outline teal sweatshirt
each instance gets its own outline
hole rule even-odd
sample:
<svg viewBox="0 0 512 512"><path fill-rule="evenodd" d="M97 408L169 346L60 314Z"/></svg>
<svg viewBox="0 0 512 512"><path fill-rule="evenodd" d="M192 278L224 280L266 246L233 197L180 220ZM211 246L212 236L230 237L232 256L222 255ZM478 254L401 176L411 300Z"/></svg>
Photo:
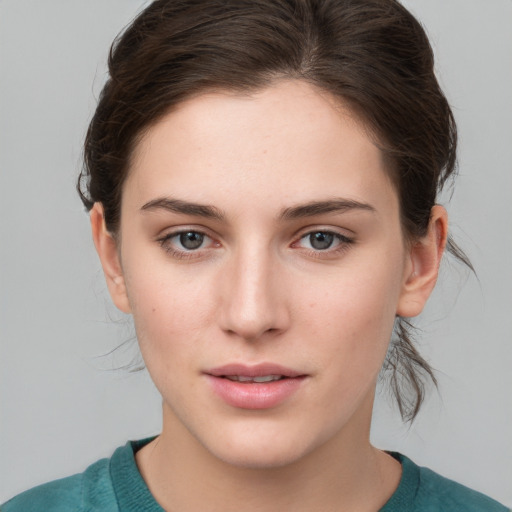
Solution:
<svg viewBox="0 0 512 512"><path fill-rule="evenodd" d="M17 496L0 506L0 512L90 512L94 511L111 512L164 512L153 497L140 474L135 461L135 452L152 439L145 440L130 442L116 450L110 459L102 459L92 465L82 473L35 487ZM406 457L397 453L391 453L402 465L402 477L398 488L380 512L511 512L507 508L488 497L441 476L426 468L419 467Z"/></svg>

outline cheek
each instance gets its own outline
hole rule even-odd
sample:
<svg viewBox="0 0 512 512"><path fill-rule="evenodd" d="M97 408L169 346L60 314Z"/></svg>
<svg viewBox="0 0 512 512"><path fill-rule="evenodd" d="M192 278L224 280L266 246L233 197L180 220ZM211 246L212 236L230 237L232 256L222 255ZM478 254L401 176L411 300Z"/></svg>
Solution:
<svg viewBox="0 0 512 512"><path fill-rule="evenodd" d="M350 366L350 372L378 371L384 359L393 328L398 297L400 289L400 275L385 271L377 272L374 267L373 271L361 272L352 271L345 274L341 272L337 279L332 279L329 287L322 290L311 285L308 289L317 291L304 306L297 316L307 319L307 328L317 343L330 344L329 349L313 351L312 357L321 357L324 353L334 363L345 367Z"/></svg>
<svg viewBox="0 0 512 512"><path fill-rule="evenodd" d="M166 269L158 269L155 265L152 271L136 276L130 274L129 269L125 272L127 283L127 288L139 344L144 359L149 368L153 364L176 364L197 347L197 342L210 320L212 305L203 282L199 279L185 278Z"/></svg>

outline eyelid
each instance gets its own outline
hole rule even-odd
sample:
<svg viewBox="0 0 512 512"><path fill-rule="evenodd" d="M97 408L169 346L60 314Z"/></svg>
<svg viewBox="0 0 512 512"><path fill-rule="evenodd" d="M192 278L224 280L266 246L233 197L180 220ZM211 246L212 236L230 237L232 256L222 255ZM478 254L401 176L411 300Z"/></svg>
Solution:
<svg viewBox="0 0 512 512"><path fill-rule="evenodd" d="M213 240L219 240L219 235L213 231L209 228L203 225L187 224L178 224L176 225L168 225L163 229L159 230L159 233L155 236L155 240L158 241L164 240L183 233L192 232L200 234Z"/></svg>
<svg viewBox="0 0 512 512"><path fill-rule="evenodd" d="M323 225L308 225L310 226L303 227L299 230L293 235L294 240L297 241L302 238L309 235L320 232L329 233L348 241L355 242L355 232L347 228L343 228L331 226Z"/></svg>

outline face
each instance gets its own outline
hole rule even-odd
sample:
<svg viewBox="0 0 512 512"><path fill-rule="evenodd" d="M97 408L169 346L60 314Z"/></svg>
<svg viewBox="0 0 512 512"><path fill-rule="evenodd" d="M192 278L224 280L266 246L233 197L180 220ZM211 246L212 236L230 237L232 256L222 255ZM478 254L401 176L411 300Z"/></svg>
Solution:
<svg viewBox="0 0 512 512"><path fill-rule="evenodd" d="M266 467L288 464L343 439L367 438L375 383L386 352L396 314L411 304L411 285L415 262L401 232L397 194L387 174L381 154L355 116L325 93L299 81L287 81L248 96L212 92L184 102L152 127L137 147L123 193L120 235L118 241L119 275L112 277L110 288L116 304L133 315L142 354L151 375L164 400L164 428L189 439L219 459L241 466Z"/></svg>

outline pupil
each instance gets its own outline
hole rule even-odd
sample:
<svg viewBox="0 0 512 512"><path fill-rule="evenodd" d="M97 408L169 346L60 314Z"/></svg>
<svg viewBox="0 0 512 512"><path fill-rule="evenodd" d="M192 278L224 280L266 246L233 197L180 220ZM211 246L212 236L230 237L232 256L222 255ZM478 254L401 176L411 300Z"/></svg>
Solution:
<svg viewBox="0 0 512 512"><path fill-rule="evenodd" d="M310 241L311 245L314 249L321 250L329 248L333 244L334 235L329 233L322 232L318 232L310 235Z"/></svg>
<svg viewBox="0 0 512 512"><path fill-rule="evenodd" d="M183 247L190 250L199 248L203 244L204 237L202 234L194 232L188 232L180 234L180 242Z"/></svg>

